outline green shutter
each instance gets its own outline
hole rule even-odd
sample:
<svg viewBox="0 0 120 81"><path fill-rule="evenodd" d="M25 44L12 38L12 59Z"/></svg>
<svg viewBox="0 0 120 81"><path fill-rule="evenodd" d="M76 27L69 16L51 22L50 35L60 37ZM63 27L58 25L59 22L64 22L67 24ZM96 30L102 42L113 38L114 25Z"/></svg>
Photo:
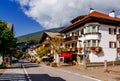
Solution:
<svg viewBox="0 0 120 81"><path fill-rule="evenodd" d="M87 27L87 31L89 34L90 30L90 26Z"/></svg>
<svg viewBox="0 0 120 81"><path fill-rule="evenodd" d="M96 32L96 26L92 26L92 30L94 31L91 32Z"/></svg>

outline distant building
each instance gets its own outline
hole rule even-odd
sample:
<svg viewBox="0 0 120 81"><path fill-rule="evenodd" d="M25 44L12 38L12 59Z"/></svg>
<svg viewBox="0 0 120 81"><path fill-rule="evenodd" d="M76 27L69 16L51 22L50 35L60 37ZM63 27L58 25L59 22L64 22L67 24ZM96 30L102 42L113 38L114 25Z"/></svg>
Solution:
<svg viewBox="0 0 120 81"><path fill-rule="evenodd" d="M115 61L116 59L116 58L120 57L120 18L119 18L115 16L115 12L114 10L108 14L103 13L93 10L95 9L90 9L90 13L86 15L79 16L72 20L71 23L73 23L59 32L63 35L64 41L65 39L64 46L62 47L66 48L66 47L72 50L77 50L76 53L78 56L78 63L82 63L84 53L86 53L86 57L88 61L93 62L104 62L104 60L111 61Z"/></svg>
<svg viewBox="0 0 120 81"><path fill-rule="evenodd" d="M60 33L48 32L44 32L42 35L41 40L40 38L40 42L44 47L51 48L51 46L49 40L50 40L56 37L58 38L62 38L61 34ZM52 50L49 50L50 55L52 52Z"/></svg>

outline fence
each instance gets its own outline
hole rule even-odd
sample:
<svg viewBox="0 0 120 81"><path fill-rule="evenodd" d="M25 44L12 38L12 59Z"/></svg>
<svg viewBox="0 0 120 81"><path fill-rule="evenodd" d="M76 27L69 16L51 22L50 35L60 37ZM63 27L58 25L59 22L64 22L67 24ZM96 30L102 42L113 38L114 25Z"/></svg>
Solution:
<svg viewBox="0 0 120 81"><path fill-rule="evenodd" d="M86 67L98 67L106 65L105 64L105 62L92 62L90 63L86 63ZM110 62L106 62L107 66L111 66L120 65L120 61L108 61Z"/></svg>

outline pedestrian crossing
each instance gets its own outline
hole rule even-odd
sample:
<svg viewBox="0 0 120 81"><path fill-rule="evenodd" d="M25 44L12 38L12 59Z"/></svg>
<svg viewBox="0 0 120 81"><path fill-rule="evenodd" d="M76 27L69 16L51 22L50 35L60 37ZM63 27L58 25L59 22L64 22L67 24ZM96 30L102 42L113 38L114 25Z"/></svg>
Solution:
<svg viewBox="0 0 120 81"><path fill-rule="evenodd" d="M18 75L18 76L11 77L7 77L7 74L6 76L2 76L0 77L0 81L26 81L26 78L23 76Z"/></svg>
<svg viewBox="0 0 120 81"><path fill-rule="evenodd" d="M25 76L24 71L22 68L8 68L10 69L6 69L6 70L0 77L0 81L27 81Z"/></svg>

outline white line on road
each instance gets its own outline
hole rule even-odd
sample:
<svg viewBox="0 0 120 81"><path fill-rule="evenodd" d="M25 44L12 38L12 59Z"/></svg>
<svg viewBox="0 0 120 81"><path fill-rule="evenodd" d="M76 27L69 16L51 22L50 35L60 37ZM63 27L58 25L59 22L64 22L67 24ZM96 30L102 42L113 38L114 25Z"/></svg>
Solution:
<svg viewBox="0 0 120 81"><path fill-rule="evenodd" d="M22 65L22 66L27 77L29 81L32 81L29 76L23 64Z"/></svg>

